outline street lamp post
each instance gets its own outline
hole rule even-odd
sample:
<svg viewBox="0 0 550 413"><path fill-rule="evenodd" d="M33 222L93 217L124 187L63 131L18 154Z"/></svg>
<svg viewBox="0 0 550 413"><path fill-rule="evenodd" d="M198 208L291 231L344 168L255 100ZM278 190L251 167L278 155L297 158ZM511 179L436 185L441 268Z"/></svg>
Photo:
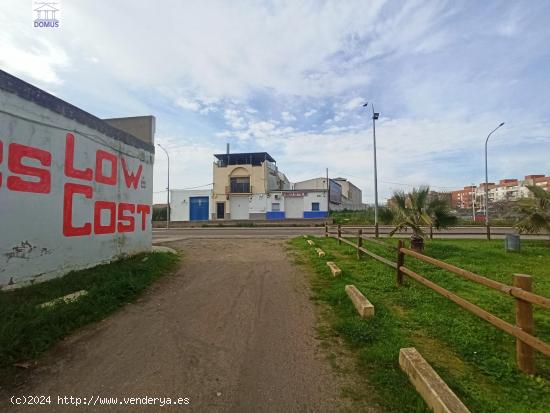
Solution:
<svg viewBox="0 0 550 413"><path fill-rule="evenodd" d="M168 162L167 167L167 172L168 170L167 177L167 200L166 219L166 226L167 230L169 228L170 212L170 160L169 155L166 149L159 143L160 144L157 144L166 154Z"/></svg>
<svg viewBox="0 0 550 413"><path fill-rule="evenodd" d="M375 204L375 237L378 238L379 236L378 210L378 199L377 176L377 168L376 139L375 122L379 117L379 113L374 111L374 105L375 104L371 103L372 109L373 133L373 141L374 163L374 182ZM363 107L368 107L368 102L363 105Z"/></svg>
<svg viewBox="0 0 550 413"><path fill-rule="evenodd" d="M489 222L488 197L489 192L488 189L488 171L487 152L487 148L489 139L494 132L506 123L502 122L494 130L490 132L486 139L485 144L485 218L487 238L489 241L491 238Z"/></svg>

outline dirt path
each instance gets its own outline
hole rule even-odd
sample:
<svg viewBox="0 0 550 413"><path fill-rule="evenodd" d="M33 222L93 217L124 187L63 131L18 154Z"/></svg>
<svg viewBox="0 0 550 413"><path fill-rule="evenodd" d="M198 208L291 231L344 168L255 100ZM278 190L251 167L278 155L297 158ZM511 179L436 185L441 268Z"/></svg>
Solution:
<svg viewBox="0 0 550 413"><path fill-rule="evenodd" d="M314 335L315 312L310 301L305 278L289 261L283 248L283 241L241 239L231 242L224 240L188 240L170 244L184 251L183 264L178 273L159 282L142 298L111 317L70 337L40 361L41 367L34 371L21 394L52 396L52 406L14 407L0 400L0 411L29 412L69 411L126 412L184 411L203 412L335 412L350 408L341 397L341 382L322 355ZM128 397L152 397L189 398L188 406L124 406L57 406L57 395L93 399L97 397Z"/></svg>

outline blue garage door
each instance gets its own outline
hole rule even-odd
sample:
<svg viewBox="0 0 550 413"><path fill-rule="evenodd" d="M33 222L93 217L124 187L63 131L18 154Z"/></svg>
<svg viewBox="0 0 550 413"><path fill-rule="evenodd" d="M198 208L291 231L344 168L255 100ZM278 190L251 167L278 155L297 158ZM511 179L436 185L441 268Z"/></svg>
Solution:
<svg viewBox="0 0 550 413"><path fill-rule="evenodd" d="M190 197L190 220L193 221L204 220L208 220L209 208L209 197Z"/></svg>

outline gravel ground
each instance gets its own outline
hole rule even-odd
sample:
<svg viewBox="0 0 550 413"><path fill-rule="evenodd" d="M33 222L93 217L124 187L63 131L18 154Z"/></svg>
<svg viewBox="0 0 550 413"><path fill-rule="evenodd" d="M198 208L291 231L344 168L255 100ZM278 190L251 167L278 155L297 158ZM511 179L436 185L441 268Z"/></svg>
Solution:
<svg viewBox="0 0 550 413"><path fill-rule="evenodd" d="M351 399L342 397L342 388L348 380L335 373L315 337L316 310L310 300L306 277L291 261L285 252L283 240L252 239L218 240L194 239L166 244L183 252L182 266L177 273L158 282L135 304L131 304L98 324L87 327L66 339L39 361L23 386L14 393L21 395L51 395L52 405L12 407L4 396L0 403L0 411L29 412L95 411L102 412L162 412L176 411L205 412L311 412L372 411L363 407L358 410ZM123 405L122 397L152 397L189 398L189 404L176 406L144 405ZM61 406L57 404L57 395L85 398L88 403L100 402L95 397L117 397L119 404L108 406Z"/></svg>

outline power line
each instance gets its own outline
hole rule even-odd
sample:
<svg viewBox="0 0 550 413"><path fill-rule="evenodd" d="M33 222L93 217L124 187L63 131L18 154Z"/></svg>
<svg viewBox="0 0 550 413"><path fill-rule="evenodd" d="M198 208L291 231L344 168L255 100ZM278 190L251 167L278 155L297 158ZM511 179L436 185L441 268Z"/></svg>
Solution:
<svg viewBox="0 0 550 413"><path fill-rule="evenodd" d="M180 188L172 188L171 191L178 190L189 190L201 188L213 185L213 183L210 183L206 184L192 187ZM165 190L161 190L163 191L158 191L152 192L155 194L161 193L165 193L167 191Z"/></svg>
<svg viewBox="0 0 550 413"><path fill-rule="evenodd" d="M413 187L419 186L418 184L414 184L398 182L386 181L380 180L379 182L387 184L404 186ZM339 175L343 177L349 177L361 179L365 179L365 177L363 176L358 176L346 173L340 172L336 172L335 175ZM455 189L455 187L451 187L434 185L429 185L430 187L444 189Z"/></svg>

